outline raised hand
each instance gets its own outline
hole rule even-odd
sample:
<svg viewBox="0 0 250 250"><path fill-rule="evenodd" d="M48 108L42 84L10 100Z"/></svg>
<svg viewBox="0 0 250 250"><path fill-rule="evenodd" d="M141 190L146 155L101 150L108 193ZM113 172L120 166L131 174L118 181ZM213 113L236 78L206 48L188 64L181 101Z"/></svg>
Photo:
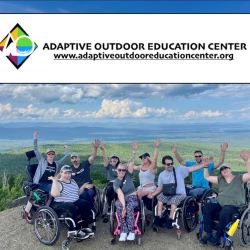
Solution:
<svg viewBox="0 0 250 250"><path fill-rule="evenodd" d="M221 145L221 150L222 152L226 152L226 151L228 148L228 143L225 143Z"/></svg>
<svg viewBox="0 0 250 250"><path fill-rule="evenodd" d="M157 147L157 149L160 145L160 139L158 139L154 141L154 147Z"/></svg>
<svg viewBox="0 0 250 250"><path fill-rule="evenodd" d="M242 150L240 154L240 157L244 160L242 161L246 161L244 162L248 161L249 157L249 152L245 150Z"/></svg>
<svg viewBox="0 0 250 250"><path fill-rule="evenodd" d="M101 142L99 139L94 139L96 140L92 143L93 147L97 149L99 146Z"/></svg>
<svg viewBox="0 0 250 250"><path fill-rule="evenodd" d="M99 148L102 150L106 149L105 148L103 143L102 142L99 144Z"/></svg>
<svg viewBox="0 0 250 250"><path fill-rule="evenodd" d="M139 147L137 143L133 143L132 146L132 151L135 152L139 149L137 148Z"/></svg>
<svg viewBox="0 0 250 250"><path fill-rule="evenodd" d="M38 139L39 132L38 131L34 131L33 135L33 139Z"/></svg>
<svg viewBox="0 0 250 250"><path fill-rule="evenodd" d="M174 144L171 148L171 150L174 154L175 153L177 152L177 148Z"/></svg>

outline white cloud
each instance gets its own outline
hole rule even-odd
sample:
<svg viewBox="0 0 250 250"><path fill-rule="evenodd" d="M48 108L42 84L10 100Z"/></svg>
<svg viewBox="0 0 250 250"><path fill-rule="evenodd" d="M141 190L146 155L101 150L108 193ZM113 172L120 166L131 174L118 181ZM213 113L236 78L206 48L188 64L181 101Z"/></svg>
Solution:
<svg viewBox="0 0 250 250"><path fill-rule="evenodd" d="M90 112L86 113L87 118L88 117L99 118L141 118L151 116L162 116L164 115L173 113L174 111L170 109L162 108L140 107L138 107L142 105L138 102L134 102L128 99L120 100L110 100L104 99L102 102L101 107L98 111L94 112Z"/></svg>
<svg viewBox="0 0 250 250"><path fill-rule="evenodd" d="M220 117L224 115L223 112L207 110L208 111L198 111L200 112L194 111L189 111L185 113L184 112L183 118L186 119L191 119L208 118L216 118Z"/></svg>

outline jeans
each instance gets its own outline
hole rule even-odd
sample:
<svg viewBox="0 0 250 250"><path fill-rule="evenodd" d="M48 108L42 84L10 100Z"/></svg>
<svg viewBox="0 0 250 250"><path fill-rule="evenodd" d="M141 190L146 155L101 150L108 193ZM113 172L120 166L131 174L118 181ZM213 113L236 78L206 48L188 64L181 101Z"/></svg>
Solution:
<svg viewBox="0 0 250 250"><path fill-rule="evenodd" d="M48 193L50 193L52 185L52 182L41 182L40 184L39 182L39 187L38 188L43 190L44 191Z"/></svg>
<svg viewBox="0 0 250 250"><path fill-rule="evenodd" d="M187 195L189 196L191 196L196 199L202 198L201 197L206 189L204 188L194 187L192 188L187 188Z"/></svg>

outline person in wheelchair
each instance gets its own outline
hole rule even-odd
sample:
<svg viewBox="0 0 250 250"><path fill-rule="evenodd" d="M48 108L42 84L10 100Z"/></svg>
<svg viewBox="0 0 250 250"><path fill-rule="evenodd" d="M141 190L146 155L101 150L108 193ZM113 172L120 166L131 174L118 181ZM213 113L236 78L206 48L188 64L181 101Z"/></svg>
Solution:
<svg viewBox="0 0 250 250"><path fill-rule="evenodd" d="M131 241L135 240L134 225L134 210L138 205L138 201L135 188L132 177L133 169L133 165L129 162L128 168L124 163L120 163L117 168L118 177L114 180L113 187L116 193L117 193L118 199L115 203L116 209L121 226L121 231L119 241L127 241L125 240Z"/></svg>
<svg viewBox="0 0 250 250"><path fill-rule="evenodd" d="M71 156L72 177L78 185L80 190L80 198L82 198L91 202L93 208L94 206L94 198L96 194L96 190L93 184L90 174L90 168L94 161L96 157L98 147L99 147L100 142L97 138L92 144L93 148L91 153L87 160L81 162L80 155L77 153L72 153Z"/></svg>
<svg viewBox="0 0 250 250"><path fill-rule="evenodd" d="M205 190L209 189L210 188L210 184L204 177L204 171L205 170L201 169L200 170L192 172L192 186L190 187L186 187L187 190L187 194L199 200L202 196ZM174 144L171 149L173 153L174 153L177 160L180 164L184 166L189 167L195 166L202 163L204 159L203 158L203 154L201 150L196 150L194 153L195 160L194 161L190 161L190 160L185 162L180 155L177 150L177 148ZM208 170L211 174L212 173L214 169L218 168L224 161L225 157L225 153L228 147L228 143L225 143L221 145L221 151L219 160L216 162L212 161L208 166Z"/></svg>
<svg viewBox="0 0 250 250"><path fill-rule="evenodd" d="M115 155L111 156L111 160L109 162L107 155L105 151L105 148L103 143L100 143L100 146L99 146L102 152L103 156L103 160L104 166L106 170L107 174L107 183L106 192L108 207L108 212L110 212L111 204L113 199L115 199L115 192L113 186L114 181L117 177L117 168L120 163L120 159L119 157Z"/></svg>
<svg viewBox="0 0 250 250"><path fill-rule="evenodd" d="M158 186L156 190L148 195L149 198L152 198L157 195L157 201L158 199L157 206L157 214L155 217L153 228L157 230L159 226L163 225L166 219L166 227L170 229L174 226L172 226L174 213L178 205L186 198L185 179L189 174L189 173L200 169L204 167L204 163L201 163L195 166L191 167L183 167L185 166L174 167L174 162L172 156L167 155L162 158L162 163L164 166L165 170L161 172L158 178ZM163 209L163 204L170 205L170 213L167 219L161 217Z"/></svg>
<svg viewBox="0 0 250 250"><path fill-rule="evenodd" d="M83 199L79 198L79 188L76 182L71 178L72 174L72 169L69 165L65 165L61 168L59 178L56 176L50 176L49 178L52 182L51 194L54 198L54 200L51 204L51 206L59 216L67 214L69 216L75 221L76 227L75 227L70 223L69 233L76 237L81 239L85 239L90 237L94 235L93 231L87 226L92 222L91 219L92 215L91 210L91 203ZM83 220L82 225L82 229L78 222L79 220L78 215L80 215Z"/></svg>
<svg viewBox="0 0 250 250"><path fill-rule="evenodd" d="M210 182L218 185L219 191L218 195L216 200L205 204L203 210L204 226L204 230L206 233L205 237L200 241L205 244L219 245L220 239L223 235L225 228L230 221L232 221L232 217L237 214L239 215L238 205L239 206L246 204L246 200L244 184L250 181L250 170L249 153L246 151L242 151L240 155L244 161L247 169L247 173L242 174L234 175L229 164L222 164L218 176L211 176L208 170L208 166L204 166L204 178ZM218 222L216 229L216 234L215 237L212 233L215 218Z"/></svg>
<svg viewBox="0 0 250 250"><path fill-rule="evenodd" d="M49 193L51 189L52 183L52 181L48 178L51 176L55 176L55 175L58 171L59 167L62 165L69 155L67 151L67 145L64 146L65 152L64 151L64 155L61 159L57 160L54 160L56 154L54 149L49 149L49 147L46 151L46 157L42 156L39 151L38 148L38 135L39 135L38 131L33 132L34 148L33 150L38 161L38 165L33 178L33 186L44 191L44 192ZM32 207L32 202L28 201L26 206L25 207L25 216L28 216L30 219L30 211Z"/></svg>

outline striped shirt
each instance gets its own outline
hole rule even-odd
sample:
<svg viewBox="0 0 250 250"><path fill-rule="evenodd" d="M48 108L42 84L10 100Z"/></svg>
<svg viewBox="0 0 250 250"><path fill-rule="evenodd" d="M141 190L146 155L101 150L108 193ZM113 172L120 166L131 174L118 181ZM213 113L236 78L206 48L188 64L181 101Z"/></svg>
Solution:
<svg viewBox="0 0 250 250"><path fill-rule="evenodd" d="M55 197L54 201L57 202L74 202L78 200L79 198L79 188L76 182L72 179L71 180L69 183L66 183L62 181L58 181L61 185L61 195L57 197Z"/></svg>

